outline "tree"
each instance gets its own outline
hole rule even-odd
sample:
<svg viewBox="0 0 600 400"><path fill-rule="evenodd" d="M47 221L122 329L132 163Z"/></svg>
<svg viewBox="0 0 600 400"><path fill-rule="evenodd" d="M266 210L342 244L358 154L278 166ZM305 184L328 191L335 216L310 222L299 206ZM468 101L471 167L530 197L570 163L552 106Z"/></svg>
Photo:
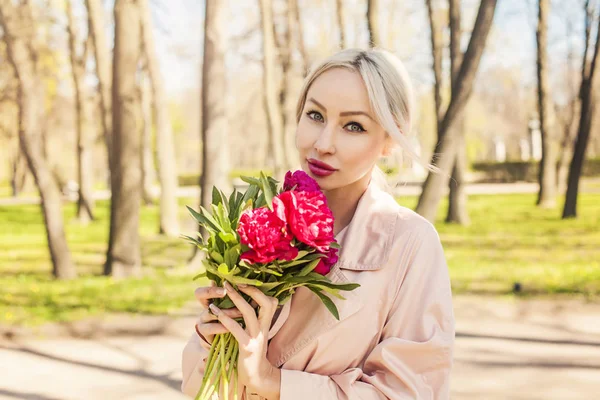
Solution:
<svg viewBox="0 0 600 400"><path fill-rule="evenodd" d="M496 6L497 0L481 0L474 27L468 47L464 55L459 72L456 79L457 85L457 91L453 95L438 131L440 139L437 144L431 162L440 170L430 172L427 177L417 206L417 212L432 222L435 218L439 202L443 194L443 190L448 183L449 173L454 164L458 146L456 137L459 132L452 128L457 124L472 91L474 81L481 57L483 53L488 34L491 27Z"/></svg>
<svg viewBox="0 0 600 400"><path fill-rule="evenodd" d="M208 209L212 201L212 186L217 187L225 192L229 191L230 185L228 177L229 161L228 128L226 114L226 101L223 95L226 91L226 80L225 55L227 44L225 27L226 9L226 3L219 0L205 0L205 17L203 49L201 102L200 102L202 119L200 126L202 145L202 168L200 184L200 205ZM194 247L194 254L189 264L190 268L195 269L205 255ZM200 235L205 236L207 232L201 230Z"/></svg>
<svg viewBox="0 0 600 400"><path fill-rule="evenodd" d="M465 191L465 177L467 166L467 159L464 124L464 117L461 116L455 126L456 146L456 153L451 177L449 184L448 210L446 220L447 223L455 223L466 225L470 222L467 210L467 195ZM461 29L461 15L460 0L449 0L450 51L451 77L451 96L454 97L458 94L460 82L457 81L463 56L460 46L462 34Z"/></svg>
<svg viewBox="0 0 600 400"><path fill-rule="evenodd" d="M443 85L442 76L442 66L443 44L442 28L443 28L439 22L439 16L434 8L431 0L426 0L426 4L428 12L428 16L430 27L430 37L432 53L434 81L434 99L436 131L438 130L442 120L442 98L441 93Z"/></svg>
<svg viewBox="0 0 600 400"><path fill-rule="evenodd" d="M4 33L4 40L6 44L8 60L12 67L17 80L17 93L19 112L19 137L21 149L26 158L40 194L42 212L44 219L49 249L53 266L53 275L59 279L68 279L76 276L76 272L67 243L65 235L60 193L47 162L43 155L40 136L44 102L43 85L40 78L40 67L37 63L40 48L37 38L35 29L38 25L33 16L30 2L25 2L15 5L12 0L0 0L0 26Z"/></svg>
<svg viewBox="0 0 600 400"><path fill-rule="evenodd" d="M142 44L151 83L154 114L156 130L156 146L158 158L158 176L161 188L160 197L160 233L173 237L179 234L177 191L177 171L172 128L169 116L168 104L155 47L152 29L151 13L148 4L148 0L138 0L142 19Z"/></svg>
<svg viewBox="0 0 600 400"><path fill-rule="evenodd" d="M297 44L301 59L302 66L302 74L305 78L309 71L309 58L305 46L303 28L299 11L298 0L289 0L289 8L291 12L291 17L294 22L291 26L293 25Z"/></svg>
<svg viewBox="0 0 600 400"><path fill-rule="evenodd" d="M378 13L379 9L379 0L367 0L367 11L366 13L369 38L369 46L376 47L381 46L381 41L379 27L379 17Z"/></svg>
<svg viewBox="0 0 600 400"><path fill-rule="evenodd" d="M107 26L105 20L105 12L103 7L102 0L86 0L86 4L88 15L88 30L93 44L96 73L98 80L98 86L100 97L100 106L102 131L107 151L108 170L110 174L113 167L112 122L111 75L111 70L110 51L107 42L105 30ZM111 177L111 190L113 185Z"/></svg>
<svg viewBox="0 0 600 400"><path fill-rule="evenodd" d="M82 41L78 38L78 34L72 10L72 0L66 0L67 27L70 59L75 95L77 142L78 190L77 217L80 222L86 223L94 219L94 201L92 192L93 184L93 166L92 151L93 139L89 128L88 105L85 81L85 66L88 50L87 39L83 39L84 45L83 53L80 57L78 50L78 44Z"/></svg>
<svg viewBox="0 0 600 400"><path fill-rule="evenodd" d="M280 176L284 167L284 162L283 143L282 139L283 133L283 125L281 104L278 99L279 91L279 83L275 50L276 46L273 28L272 0L259 0L263 41L263 99L268 125L269 145L271 156L270 160L275 176Z"/></svg>
<svg viewBox="0 0 600 400"><path fill-rule="evenodd" d="M600 18L598 18L598 26L596 39L593 52L592 61L588 65L589 42L587 39L587 33L591 28L593 13L590 8L590 1L586 0L585 8L586 10L586 40L582 68L582 77L579 95L581 104L577 135L575 144L573 157L569 168L568 183L562 219L577 217L577 203L579 183L587 146L589 139L593 114L593 96L594 78L597 73L598 56L600 45Z"/></svg>
<svg viewBox="0 0 600 400"><path fill-rule="evenodd" d="M152 188L155 178L154 155L152 149L152 98L149 80L143 67L139 87L139 95L142 130L141 168L142 178L142 197L144 204L149 205L153 203Z"/></svg>
<svg viewBox="0 0 600 400"><path fill-rule="evenodd" d="M542 141L542 156L539 169L539 189L537 205L544 208L554 208L556 204L556 190L557 186L556 167L556 156L550 120L550 109L549 105L550 101L548 80L547 59L547 28L550 5L550 0L538 0L538 21L536 33L537 53L537 80L538 102L538 111Z"/></svg>
<svg viewBox="0 0 600 400"><path fill-rule="evenodd" d="M141 178L140 159L141 135L136 122L137 110L139 106L136 85L136 76L141 46L141 23L139 3L135 0L116 0L114 8L115 34L112 93L113 131L112 149L114 156L114 168L112 172L113 189L111 201L110 233L108 250L104 273L118 278L139 275L141 271L141 255L139 229L139 214L141 198Z"/></svg>
<svg viewBox="0 0 600 400"><path fill-rule="evenodd" d="M341 49L345 48L345 36L344 17L343 0L336 0L336 16L339 32L339 48Z"/></svg>

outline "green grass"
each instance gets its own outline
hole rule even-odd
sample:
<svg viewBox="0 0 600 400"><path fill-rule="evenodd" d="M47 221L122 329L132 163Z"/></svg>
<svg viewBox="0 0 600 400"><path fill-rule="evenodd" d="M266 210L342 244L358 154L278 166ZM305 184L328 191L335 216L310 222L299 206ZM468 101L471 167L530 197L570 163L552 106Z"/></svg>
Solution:
<svg viewBox="0 0 600 400"><path fill-rule="evenodd" d="M164 314L180 309L184 303L193 299L193 291L198 283L191 280L192 274L185 266L192 250L191 245L178 238L168 239L157 235L158 208L154 206L142 208L140 226L142 240L142 262L145 276L136 279L118 280L102 276L102 267L105 260L107 247L109 210L107 201L97 204L97 221L83 227L75 221L75 207L72 203L64 207L64 217L69 246L79 274L77 279L70 281L56 281L51 278L51 266L43 222L39 207L35 205L0 207L0 314L0 324L33 326L50 321L62 322L75 320L104 313L126 312L148 314ZM187 229L193 230L194 226L183 204L196 205L196 200L181 200L181 219Z"/></svg>
<svg viewBox="0 0 600 400"><path fill-rule="evenodd" d="M595 297L600 296L600 194L585 194L580 196L578 209L579 219L561 220L562 203L552 210L544 210L534 207L535 195L503 195L470 196L468 202L471 223L468 227L442 223L446 215L447 203L441 206L436 225L443 243L450 271L454 293L471 293L504 294L511 293L515 282L521 283L525 295L553 294L564 293ZM400 203L411 208L417 203L415 198L400 199Z"/></svg>
<svg viewBox="0 0 600 400"><path fill-rule="evenodd" d="M74 221L75 207L72 203L63 208L69 245L80 277L71 281L56 281L51 278L51 265L46 245L45 232L39 206L31 205L0 207L0 325L38 325L48 321L61 322L119 312L153 314L164 314L179 310L186 302L193 300L193 291L197 284L185 266L192 247L180 238L167 239L157 235L158 210L156 206L142 208L140 226L144 276L136 279L116 280L101 275L106 252L108 231L108 202L100 202L97 207L97 221L84 227ZM514 282L521 282L524 295L549 295L566 294L597 298L600 294L600 194L585 194L580 197L578 220L560 220L560 208L542 211L534 206L535 195L510 195L470 196L469 211L472 224L466 227L443 224L441 220L445 215L445 203L440 209L437 227L443 242L455 293L511 294ZM186 230L193 231L194 226L183 204L195 205L197 200L181 199L181 216ZM401 204L413 209L416 197L398 199Z"/></svg>

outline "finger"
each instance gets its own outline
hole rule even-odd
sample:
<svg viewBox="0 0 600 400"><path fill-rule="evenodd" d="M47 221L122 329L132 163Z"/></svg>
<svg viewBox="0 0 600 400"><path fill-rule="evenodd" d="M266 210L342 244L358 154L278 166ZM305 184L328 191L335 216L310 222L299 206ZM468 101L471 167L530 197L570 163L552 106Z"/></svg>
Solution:
<svg viewBox="0 0 600 400"><path fill-rule="evenodd" d="M220 323L233 335L240 345L247 346L249 342L249 336L239 323L229 317L213 304L210 304L209 307L212 312L217 316Z"/></svg>
<svg viewBox="0 0 600 400"><path fill-rule="evenodd" d="M260 289L252 286L238 285L241 291L249 295L259 306L258 322L262 331L267 333L270 328L272 320L277 308L278 302L276 298L265 295Z"/></svg>
<svg viewBox="0 0 600 400"><path fill-rule="evenodd" d="M226 294L224 289L220 287L212 286L208 287L200 287L196 288L195 293L194 291L195 296L200 303L204 309L207 309L211 298L223 298Z"/></svg>
<svg viewBox="0 0 600 400"><path fill-rule="evenodd" d="M205 311L200 314L199 323L205 323L214 321L218 320L216 316L209 312ZM236 308L231 308L233 309L222 309L222 311L232 319L243 318L243 317L240 311Z"/></svg>
<svg viewBox="0 0 600 400"><path fill-rule="evenodd" d="M251 336L255 336L259 332L260 328L256 313L253 307L227 282L224 282L224 286L230 299L241 313L244 319L246 327Z"/></svg>
<svg viewBox="0 0 600 400"><path fill-rule="evenodd" d="M228 329L220 323L205 323L197 325L199 331L203 337L208 341L212 338L210 337L218 334L222 334L229 333Z"/></svg>

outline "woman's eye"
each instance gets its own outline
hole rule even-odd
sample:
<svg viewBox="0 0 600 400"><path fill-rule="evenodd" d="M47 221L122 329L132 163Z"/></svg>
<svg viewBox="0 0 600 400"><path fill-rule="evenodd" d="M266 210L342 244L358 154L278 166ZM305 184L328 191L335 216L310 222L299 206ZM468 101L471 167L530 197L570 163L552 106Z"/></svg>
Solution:
<svg viewBox="0 0 600 400"><path fill-rule="evenodd" d="M356 123L353 122L346 125L347 129L351 131L352 132L364 132L365 130L360 124Z"/></svg>
<svg viewBox="0 0 600 400"><path fill-rule="evenodd" d="M307 112L307 114L311 119L318 122L322 122L324 120L322 115L319 112L315 111L311 111Z"/></svg>

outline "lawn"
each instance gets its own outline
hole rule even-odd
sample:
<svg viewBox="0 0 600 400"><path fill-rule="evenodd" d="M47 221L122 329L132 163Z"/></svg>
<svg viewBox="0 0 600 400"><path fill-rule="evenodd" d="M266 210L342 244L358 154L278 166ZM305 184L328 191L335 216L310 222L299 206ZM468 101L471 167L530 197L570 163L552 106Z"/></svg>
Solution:
<svg viewBox="0 0 600 400"><path fill-rule="evenodd" d="M150 314L162 314L176 311L193 298L193 291L197 284L191 280L192 274L185 266L192 248L180 238L166 239L156 234L158 211L157 206L143 207L141 217L142 252L145 275L140 279L117 280L101 276L107 244L108 226L108 202L99 202L97 209L97 221L84 227L74 221L75 205L69 204L63 208L69 245L80 275L76 280L65 282L53 281L50 276L51 268L39 206L29 205L0 207L0 324L36 325L50 321L68 321L107 313L126 312ZM472 224L466 227L442 224L446 206L442 204L437 225L444 246L455 293L511 294L515 282L520 282L523 295L548 295L571 294L597 299L600 294L600 194L585 194L580 197L579 220L560 221L560 210L540 210L533 206L535 195L504 195L470 196L469 207ZM181 216L187 231L194 228L183 204L195 205L197 200L181 199ZM417 198L399 198L401 205L413 208Z"/></svg>

